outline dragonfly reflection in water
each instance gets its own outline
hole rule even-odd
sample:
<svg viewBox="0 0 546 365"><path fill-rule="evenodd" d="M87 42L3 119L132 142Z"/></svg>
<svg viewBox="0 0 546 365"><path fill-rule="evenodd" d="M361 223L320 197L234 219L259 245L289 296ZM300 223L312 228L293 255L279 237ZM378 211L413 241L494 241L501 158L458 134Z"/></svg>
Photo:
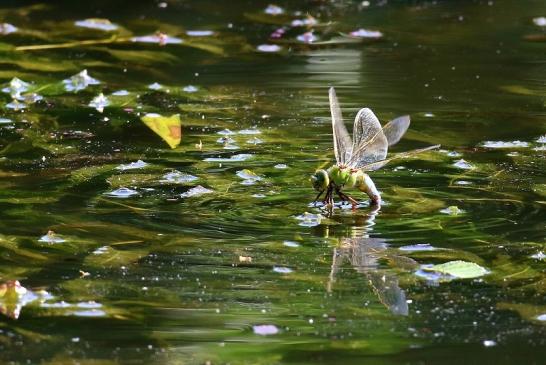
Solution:
<svg viewBox="0 0 546 365"><path fill-rule="evenodd" d="M343 201L350 201L354 209L358 204L356 200L341 191L346 187L354 187L367 194L371 200L372 204L380 205L381 196L370 177L365 171L372 171L380 168L390 161L397 159L406 158L422 152L437 148L439 145L432 146L407 152L399 153L387 158L388 147L397 143L405 133L410 124L410 116L403 116L392 120L383 127L373 112L367 108L361 109L356 116L353 129L353 137L352 140L343 122L341 111L334 88L332 86L329 91L329 97L332 122L333 135L336 164L326 170L322 169L316 171L311 179L314 189L319 192L316 198L315 202L325 193L323 204L331 210L334 204L333 195L334 191Z"/></svg>
<svg viewBox="0 0 546 365"><path fill-rule="evenodd" d="M408 315L408 306L405 292L399 286L399 281L397 276L389 271L381 269L379 261L383 259L399 269L414 270L420 265L417 262L409 257L399 256L391 253L388 244L384 238L371 238L368 234L374 224L375 217L379 210L379 206L375 206L366 217L365 233L356 238L341 238L339 246L334 249L331 270L327 286L327 292L333 291L337 275L345 261L348 260L356 271L364 275L364 276L382 304L390 310L394 315Z"/></svg>

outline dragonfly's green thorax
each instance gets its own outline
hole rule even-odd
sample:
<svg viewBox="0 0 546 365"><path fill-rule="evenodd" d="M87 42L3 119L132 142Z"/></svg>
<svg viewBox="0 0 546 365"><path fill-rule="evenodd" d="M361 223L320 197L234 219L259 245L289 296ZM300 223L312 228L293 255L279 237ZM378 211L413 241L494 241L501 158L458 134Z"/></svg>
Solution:
<svg viewBox="0 0 546 365"><path fill-rule="evenodd" d="M322 191L328 188L329 184L332 183L338 188L345 187L352 187L357 186L362 174L361 170L355 171L349 168L341 168L336 165L334 165L326 170L322 169L316 171L314 175L311 176L311 181L315 190L318 191Z"/></svg>
<svg viewBox="0 0 546 365"><path fill-rule="evenodd" d="M346 167L340 167L337 165L333 165L327 170L330 180L335 183L337 187L347 186L351 187L355 185L356 181L357 173L350 168Z"/></svg>

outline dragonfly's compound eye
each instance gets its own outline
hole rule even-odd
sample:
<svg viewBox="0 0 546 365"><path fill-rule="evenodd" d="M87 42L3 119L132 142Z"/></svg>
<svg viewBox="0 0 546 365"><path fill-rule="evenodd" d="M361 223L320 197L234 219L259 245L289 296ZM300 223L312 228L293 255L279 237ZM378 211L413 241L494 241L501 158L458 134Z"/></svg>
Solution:
<svg viewBox="0 0 546 365"><path fill-rule="evenodd" d="M329 184L329 179L328 174L325 170L321 169L316 171L314 175L311 176L311 180L313 187L316 191L322 191L326 190Z"/></svg>

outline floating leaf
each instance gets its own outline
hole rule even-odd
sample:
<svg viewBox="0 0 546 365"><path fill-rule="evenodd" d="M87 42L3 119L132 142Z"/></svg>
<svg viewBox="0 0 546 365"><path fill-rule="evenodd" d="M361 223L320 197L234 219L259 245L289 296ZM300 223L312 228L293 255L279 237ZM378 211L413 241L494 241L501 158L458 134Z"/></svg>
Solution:
<svg viewBox="0 0 546 365"><path fill-rule="evenodd" d="M100 84L100 81L89 76L87 70L85 69L79 73L70 77L70 78L63 80L63 84L64 84L67 91L72 91L76 92L87 88L87 86Z"/></svg>
<svg viewBox="0 0 546 365"><path fill-rule="evenodd" d="M97 267L101 268L116 267L127 265L140 259L148 254L148 251L144 250L119 250L109 247L100 254L89 255L84 261L84 264L87 266Z"/></svg>
<svg viewBox="0 0 546 365"><path fill-rule="evenodd" d="M171 148L176 148L180 144L182 132L181 131L181 123L180 116L177 114L167 117L162 116L158 114L152 113L148 113L140 119L153 131L160 136L163 140L167 142Z"/></svg>
<svg viewBox="0 0 546 365"><path fill-rule="evenodd" d="M458 261L451 261L446 263L430 266L432 267L423 267L423 270L426 271L436 272L452 276L456 278L464 278L462 279L479 277L489 273L488 270L475 263L457 260Z"/></svg>
<svg viewBox="0 0 546 365"><path fill-rule="evenodd" d="M113 31L119 28L118 27L117 25L110 22L110 20L101 18L88 18L90 19L80 20L75 22L74 24L79 27L102 30L103 31Z"/></svg>

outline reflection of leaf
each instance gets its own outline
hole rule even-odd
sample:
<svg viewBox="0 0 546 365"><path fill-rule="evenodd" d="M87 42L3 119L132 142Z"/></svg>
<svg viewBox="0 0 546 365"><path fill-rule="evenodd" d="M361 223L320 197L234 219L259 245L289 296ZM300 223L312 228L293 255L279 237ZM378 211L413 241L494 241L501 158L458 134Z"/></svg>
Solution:
<svg viewBox="0 0 546 365"><path fill-rule="evenodd" d="M104 50L116 58L125 62L136 62L140 64L147 64L168 63L173 64L181 61L176 57L170 53L161 51L139 50L131 50L109 49L102 49Z"/></svg>
<svg viewBox="0 0 546 365"><path fill-rule="evenodd" d="M445 206L443 201L436 199L424 197L418 190L396 186L392 187L393 193L392 199L401 200L397 203L401 206L398 210L402 213L422 213L436 211Z"/></svg>
<svg viewBox="0 0 546 365"><path fill-rule="evenodd" d="M79 169L72 171L70 175L70 179L72 183L78 184L86 182L96 177L113 170L117 166L112 164L103 165L83 167Z"/></svg>
<svg viewBox="0 0 546 365"><path fill-rule="evenodd" d="M181 138L181 125L180 116L176 114L169 117L165 117L158 114L148 114L140 118L144 123L164 140L168 143L171 148L175 148L180 144Z"/></svg>
<svg viewBox="0 0 546 365"><path fill-rule="evenodd" d="M546 306L542 305L537 305L521 303L513 303L501 302L496 305L497 309L502 310L509 310L518 312L520 316L527 320L536 321L541 323L546 324L546 322L538 320L537 316L546 314Z"/></svg>
<svg viewBox="0 0 546 365"><path fill-rule="evenodd" d="M501 86L501 89L508 92L513 94L524 95L533 95L534 93L533 91L523 86L519 85L504 85L506 86Z"/></svg>
<svg viewBox="0 0 546 365"><path fill-rule="evenodd" d="M424 261L439 260L443 261L450 260L465 260L480 263L483 261L479 256L469 252L461 250L443 249L437 249L439 250L421 251L409 252L408 255L423 262Z"/></svg>
<svg viewBox="0 0 546 365"><path fill-rule="evenodd" d="M474 278L482 276L487 274L488 272L486 269L475 263L457 260L458 261L452 261L445 263L436 265L429 267L423 268L423 270L428 271L432 271L453 276L459 278Z"/></svg>
<svg viewBox="0 0 546 365"><path fill-rule="evenodd" d="M503 255L499 254L493 262L493 266L494 270L492 277L497 280L504 282L515 281L525 279L538 278L542 275L538 271L534 269L528 264L524 262L519 263L510 256L508 255Z"/></svg>
<svg viewBox="0 0 546 365"><path fill-rule="evenodd" d="M138 250L134 249L128 250L118 250L108 247L105 251L99 254L94 254L86 257L84 261L84 265L100 268L117 267L127 265L140 259L148 254L148 250Z"/></svg>

